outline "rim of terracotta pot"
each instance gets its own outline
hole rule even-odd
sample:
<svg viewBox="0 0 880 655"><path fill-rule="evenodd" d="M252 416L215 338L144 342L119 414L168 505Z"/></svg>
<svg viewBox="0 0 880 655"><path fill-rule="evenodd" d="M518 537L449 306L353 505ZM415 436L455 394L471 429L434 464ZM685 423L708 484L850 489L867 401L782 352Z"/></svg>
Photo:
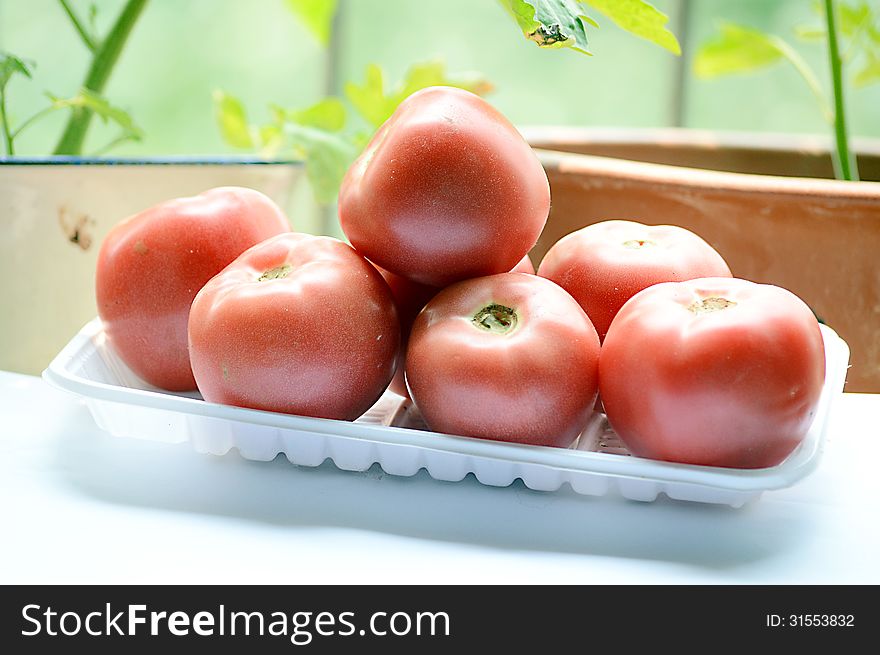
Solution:
<svg viewBox="0 0 880 655"><path fill-rule="evenodd" d="M521 130L526 139L532 144L542 163L564 173L621 177L642 182L690 188L698 187L738 193L770 193L788 195L834 197L880 203L880 182L865 181L851 182L831 179L731 172L656 163L548 149L553 144L621 143L695 146L715 149L729 145L769 150L802 152L811 145L820 153L827 153L827 140L817 136L802 137L798 135L751 135L743 133L723 133L675 128L649 129L528 127ZM880 139L858 139L859 153L880 154Z"/></svg>
<svg viewBox="0 0 880 655"><path fill-rule="evenodd" d="M820 134L711 130L695 128L657 127L597 127L546 125L526 125L518 128L527 141L551 149L553 144L596 145L650 145L708 150L721 148L761 150L773 152L791 152L821 156L830 155L833 144L830 136ZM860 155L880 156L880 138L856 137L852 139L853 149Z"/></svg>

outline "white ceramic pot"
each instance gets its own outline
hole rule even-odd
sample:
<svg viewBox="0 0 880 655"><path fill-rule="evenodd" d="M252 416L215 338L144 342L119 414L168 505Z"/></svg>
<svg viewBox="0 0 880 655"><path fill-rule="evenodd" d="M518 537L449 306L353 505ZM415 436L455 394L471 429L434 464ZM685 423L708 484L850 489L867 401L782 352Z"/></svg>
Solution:
<svg viewBox="0 0 880 655"><path fill-rule="evenodd" d="M274 199L282 208L288 209L296 187L305 181L301 164L286 162L269 162L224 158L141 160L92 160L77 158L55 157L42 159L0 158L0 226L4 227L0 244L0 369L39 374L67 341L97 313L94 296L94 273L99 246L109 229L120 220L167 199L198 194L212 187L232 185L255 188Z"/></svg>

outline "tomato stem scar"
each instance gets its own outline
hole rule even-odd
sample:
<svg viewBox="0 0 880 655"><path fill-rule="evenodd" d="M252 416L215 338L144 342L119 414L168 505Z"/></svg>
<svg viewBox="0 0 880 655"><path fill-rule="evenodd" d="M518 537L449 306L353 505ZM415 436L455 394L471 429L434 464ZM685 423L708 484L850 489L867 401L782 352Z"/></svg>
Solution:
<svg viewBox="0 0 880 655"><path fill-rule="evenodd" d="M292 269L291 264L285 264L271 269L270 269L262 273L257 280L259 282L284 278L288 276Z"/></svg>
<svg viewBox="0 0 880 655"><path fill-rule="evenodd" d="M479 328L498 334L504 334L508 333L514 329L518 320L517 314L514 309L498 304L493 303L486 306L479 310L472 318L472 323Z"/></svg>
<svg viewBox="0 0 880 655"><path fill-rule="evenodd" d="M634 249L638 249L650 246L658 245L654 242L649 240L638 239L634 239L623 242L623 245L628 248Z"/></svg>
<svg viewBox="0 0 880 655"><path fill-rule="evenodd" d="M693 303L686 308L693 313L698 315L722 310L732 306L736 306L737 303L722 297L709 297Z"/></svg>

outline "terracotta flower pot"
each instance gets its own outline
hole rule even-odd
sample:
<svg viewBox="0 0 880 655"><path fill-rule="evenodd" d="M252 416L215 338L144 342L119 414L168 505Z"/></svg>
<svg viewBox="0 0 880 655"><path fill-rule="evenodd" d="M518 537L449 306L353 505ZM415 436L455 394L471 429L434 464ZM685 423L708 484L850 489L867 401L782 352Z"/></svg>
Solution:
<svg viewBox="0 0 880 655"><path fill-rule="evenodd" d="M522 132L538 152L550 179L553 203L548 224L532 255L536 264L552 244L568 233L589 224L612 218L629 218L643 222L677 224L697 232L720 251L737 277L781 285L797 294L848 342L853 354L846 390L880 393L880 185L877 181L843 182L822 178L832 174L827 144L820 139L769 135L727 135L687 130L602 130L530 127ZM880 181L880 140L856 141L862 179Z"/></svg>

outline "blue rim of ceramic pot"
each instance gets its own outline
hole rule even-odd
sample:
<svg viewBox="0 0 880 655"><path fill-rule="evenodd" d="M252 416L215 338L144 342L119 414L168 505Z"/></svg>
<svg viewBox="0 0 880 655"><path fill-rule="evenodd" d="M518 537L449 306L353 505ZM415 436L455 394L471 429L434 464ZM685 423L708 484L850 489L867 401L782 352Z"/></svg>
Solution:
<svg viewBox="0 0 880 655"><path fill-rule="evenodd" d="M263 159L251 156L215 156L193 155L149 157L86 157L62 155L56 156L0 156L0 166L6 165L25 166L54 166L67 165L90 166L170 166L175 165L198 166L238 166L242 165L267 166L301 166L303 162L295 160Z"/></svg>

